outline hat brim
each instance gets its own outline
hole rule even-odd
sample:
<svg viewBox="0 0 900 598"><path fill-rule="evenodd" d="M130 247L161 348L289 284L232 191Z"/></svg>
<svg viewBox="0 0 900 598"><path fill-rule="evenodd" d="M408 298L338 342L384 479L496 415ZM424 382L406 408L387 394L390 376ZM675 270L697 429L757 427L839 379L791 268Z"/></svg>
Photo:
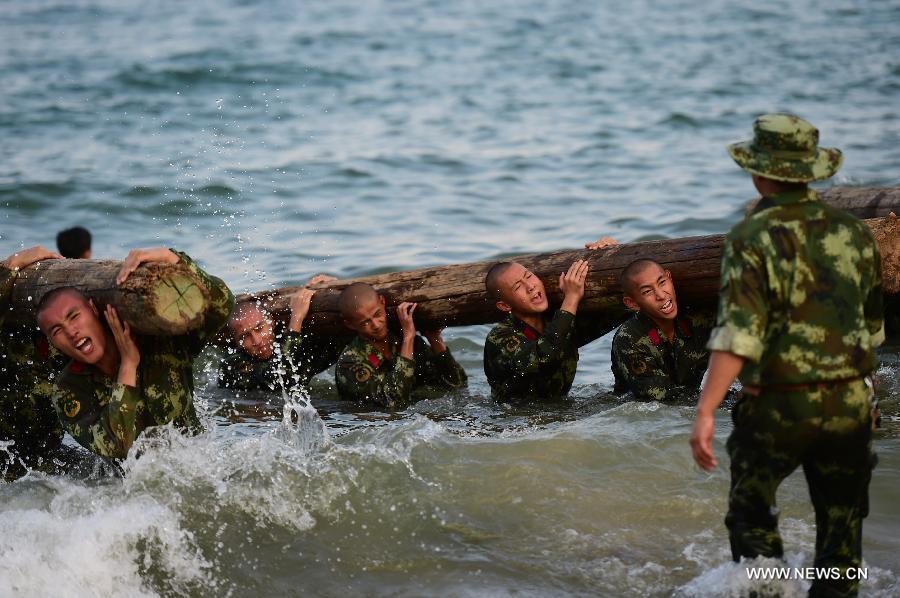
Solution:
<svg viewBox="0 0 900 598"><path fill-rule="evenodd" d="M734 161L743 169L754 174L778 181L800 183L826 179L834 175L840 168L843 162L842 152L835 148L818 148L814 155L807 157L794 159L777 156L754 149L750 140L733 144L728 147L728 151Z"/></svg>

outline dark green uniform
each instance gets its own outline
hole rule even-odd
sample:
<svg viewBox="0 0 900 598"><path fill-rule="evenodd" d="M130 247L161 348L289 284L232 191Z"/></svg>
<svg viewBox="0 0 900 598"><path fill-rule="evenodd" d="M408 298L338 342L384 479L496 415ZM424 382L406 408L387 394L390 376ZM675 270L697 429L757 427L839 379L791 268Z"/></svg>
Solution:
<svg viewBox="0 0 900 598"><path fill-rule="evenodd" d="M13 478L25 473L24 467L34 468L46 459L53 458L62 441L63 431L50 400L54 378L64 365L64 358L33 325L13 326L2 326L0 333L0 416L0 440L7 448L0 455L0 467L8 477ZM0 326L11 308L10 299L16 273L0 265Z"/></svg>
<svg viewBox="0 0 900 598"><path fill-rule="evenodd" d="M412 391L425 385L443 389L464 388L467 383L467 374L447 349L444 353L435 354L424 339L417 334L414 343L414 352L412 361L399 355L400 339L391 332L390 339L394 354L393 359L387 359L369 340L357 335L345 349L338 362L335 373L336 385L341 399L357 401L372 401L385 408L400 409L407 405Z"/></svg>
<svg viewBox="0 0 900 598"><path fill-rule="evenodd" d="M193 405L193 363L208 341L226 323L235 302L232 293L222 281L205 273L185 254L176 252L180 258L204 283L209 293L210 303L200 328L180 336L136 336L140 355L136 387L126 386L107 376L95 367L73 360L59 377L53 396L54 405L65 429L83 446L103 456L124 458L137 436L146 428L174 422L176 426L193 431L202 429Z"/></svg>
<svg viewBox="0 0 900 598"><path fill-rule="evenodd" d="M637 400L670 402L688 398L695 398L708 364L709 352L705 347L716 318L711 311L693 313L681 308L675 322L675 337L670 341L649 317L639 312L620 326L614 337L612 345L612 369L615 379L615 393L632 393Z"/></svg>
<svg viewBox="0 0 900 598"><path fill-rule="evenodd" d="M238 350L223 361L220 369L219 386L243 391L252 390L278 391L284 388L306 387L314 376L335 364L346 344L343 339L338 339L287 331L285 340L276 349L276 354L268 360L255 359L242 350Z"/></svg>
<svg viewBox="0 0 900 598"><path fill-rule="evenodd" d="M511 314L489 332L485 342L484 355L484 369L494 397L497 401L534 400L551 400L565 397L571 388L576 373L579 356L578 348L599 337L608 330L589 319L577 319L573 313L559 309L546 324L542 334Z"/></svg>
<svg viewBox="0 0 900 598"><path fill-rule="evenodd" d="M761 388L758 397L745 393L733 409L734 429L726 445L731 459L731 488L727 518L733 557L783 556L774 507L776 491L781 481L802 464L816 513L817 529L815 567L860 567L862 520L868 513L868 489L874 457L871 448L871 392L863 378L877 366L876 347L884 340L879 250L868 228L852 216L822 203L812 189L763 198L750 216L730 231L724 248L718 326L712 333L708 349L733 353L746 359L740 378L743 384ZM859 582L816 580L810 593L855 593Z"/></svg>

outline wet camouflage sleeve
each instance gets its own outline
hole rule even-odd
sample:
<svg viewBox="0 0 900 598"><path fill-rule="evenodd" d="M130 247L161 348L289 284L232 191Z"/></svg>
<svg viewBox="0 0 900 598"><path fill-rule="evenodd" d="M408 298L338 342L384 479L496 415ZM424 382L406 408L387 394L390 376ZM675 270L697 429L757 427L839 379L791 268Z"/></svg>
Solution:
<svg viewBox="0 0 900 598"><path fill-rule="evenodd" d="M368 359L368 355L354 350L351 345L342 355L335 372L336 385L341 399L357 401L373 401L386 408L398 408L408 402L416 377L416 362L397 355L390 363L376 369Z"/></svg>
<svg viewBox="0 0 900 598"><path fill-rule="evenodd" d="M565 341L573 326L575 315L561 309L556 311L552 320L546 326L542 335L536 340L522 340L513 328L494 328L486 339L488 359L492 361L491 367L499 376L514 377L535 373L543 365L554 362L560 359L565 348Z"/></svg>
<svg viewBox="0 0 900 598"><path fill-rule="evenodd" d="M427 383L433 385L448 389L463 388L467 386L467 374L463 368L452 355L449 349L441 353L434 353L421 337L417 337L416 349L420 349L416 355L417 370L426 374Z"/></svg>
<svg viewBox="0 0 900 598"><path fill-rule="evenodd" d="M105 388L95 396L91 375L83 376L66 376L57 387L53 397L54 406L65 430L82 446L102 456L118 458L125 458L130 448L143 428L138 425L140 413L145 405L138 389L115 382L111 388Z"/></svg>
<svg viewBox="0 0 900 598"><path fill-rule="evenodd" d="M203 270L185 253L172 249L173 253L179 256L180 260L202 281L210 295L210 302L204 317L201 327L187 335L187 339L190 343L195 355L199 355L207 343L226 323L234 308L234 297L231 291L221 279L209 275Z"/></svg>

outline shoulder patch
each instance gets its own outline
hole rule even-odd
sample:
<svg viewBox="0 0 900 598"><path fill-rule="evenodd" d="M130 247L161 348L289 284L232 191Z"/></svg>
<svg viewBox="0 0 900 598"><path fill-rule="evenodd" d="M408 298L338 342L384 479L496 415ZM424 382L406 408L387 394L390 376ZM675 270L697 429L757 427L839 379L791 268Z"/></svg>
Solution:
<svg viewBox="0 0 900 598"><path fill-rule="evenodd" d="M69 398L65 400L63 406L63 410L67 417L74 418L80 411L81 406L79 401L73 398Z"/></svg>
<svg viewBox="0 0 900 598"><path fill-rule="evenodd" d="M359 364L352 369L356 382L362 383L367 381L372 377L373 371L371 367L365 364Z"/></svg>
<svg viewBox="0 0 900 598"><path fill-rule="evenodd" d="M518 336L511 336L507 341L504 348L509 353L513 353L517 351L521 346L521 342Z"/></svg>

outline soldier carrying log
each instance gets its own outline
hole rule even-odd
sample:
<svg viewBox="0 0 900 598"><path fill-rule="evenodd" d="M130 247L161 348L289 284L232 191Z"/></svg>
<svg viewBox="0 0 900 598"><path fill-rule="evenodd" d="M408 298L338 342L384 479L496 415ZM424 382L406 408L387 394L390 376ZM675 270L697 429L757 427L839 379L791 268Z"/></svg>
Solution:
<svg viewBox="0 0 900 598"><path fill-rule="evenodd" d="M48 293L42 298L37 314L38 324L54 346L72 359L58 378L53 394L53 403L64 428L83 446L103 456L124 458L138 435L146 428L174 422L178 428L196 432L201 428L193 403L193 362L209 340L223 325L231 312L234 299L224 282L204 272L185 254L164 248L132 250L122 265L116 283L120 286L136 268L145 262L182 263L197 277L209 299L199 325L185 334L174 336L132 335L130 323L122 320L113 306L107 305L102 318L96 303L72 287L62 287Z"/></svg>
<svg viewBox="0 0 900 598"><path fill-rule="evenodd" d="M219 386L243 391L252 390L290 390L306 387L314 376L335 364L346 344L345 338L303 332L302 328L310 307L310 303L316 291L309 288L302 288L290 298L291 315L283 339L278 343L271 316L256 302L242 302L237 305L228 321L228 327L236 353L227 357L220 366ZM308 281L307 287L335 279L325 275L316 275Z"/></svg>
<svg viewBox="0 0 900 598"><path fill-rule="evenodd" d="M633 317L621 325L613 339L611 355L616 393L631 393L637 400L670 402L687 398L695 399L707 366L709 351L705 348L714 320L714 314L706 310L692 311L679 304L672 274L653 259L641 258L628 265L620 276L624 305L634 312Z"/></svg>

